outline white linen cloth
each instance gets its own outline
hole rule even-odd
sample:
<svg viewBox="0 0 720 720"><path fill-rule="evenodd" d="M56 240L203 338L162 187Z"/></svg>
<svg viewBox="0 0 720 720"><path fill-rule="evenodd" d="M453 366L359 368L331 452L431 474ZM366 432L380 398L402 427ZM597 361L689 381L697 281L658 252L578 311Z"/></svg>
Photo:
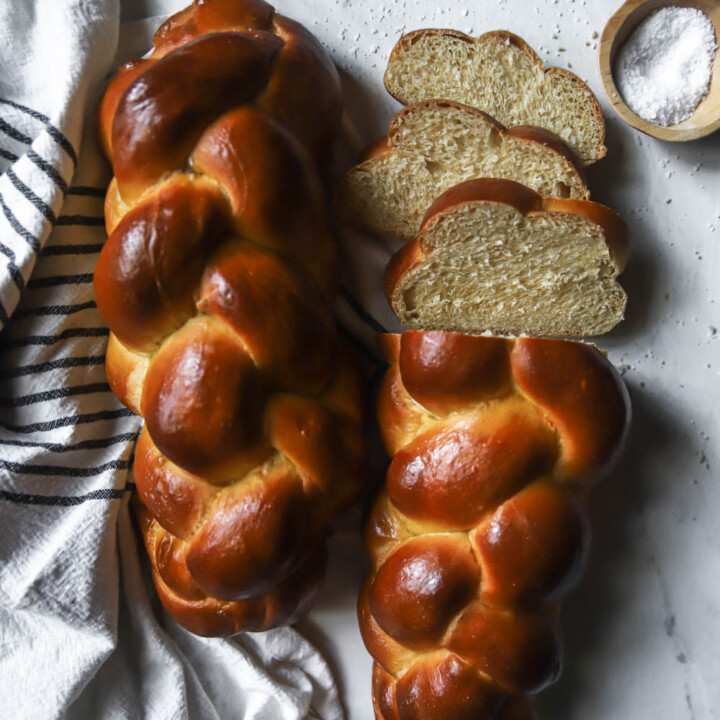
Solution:
<svg viewBox="0 0 720 720"><path fill-rule="evenodd" d="M102 200L110 172L100 155L94 131L95 106L118 46L119 34L128 41L120 53L140 53L150 46L146 23L119 31L119 0L0 0L0 323L4 328L0 336L0 720L240 719L253 720L341 719L343 713L330 669L316 650L291 627L225 640L196 638L175 624L159 607L128 511L132 448L141 423L112 396L103 371L107 332L93 302L91 278L104 237Z"/></svg>

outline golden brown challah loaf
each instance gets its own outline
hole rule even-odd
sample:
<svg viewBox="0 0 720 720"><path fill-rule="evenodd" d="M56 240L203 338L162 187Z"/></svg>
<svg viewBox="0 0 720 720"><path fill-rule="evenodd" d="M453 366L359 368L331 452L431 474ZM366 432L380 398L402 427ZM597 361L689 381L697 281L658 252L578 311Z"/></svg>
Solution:
<svg viewBox="0 0 720 720"><path fill-rule="evenodd" d="M145 420L135 460L139 518L161 600L179 623L201 635L227 635L243 630L262 630L291 620L308 607L321 581L328 523L358 495L365 471L361 429L363 400L358 371L338 341L328 306L334 292L335 251L315 162L326 151L338 127L341 102L338 75L329 58L308 32L259 0L198 0L159 28L151 57L126 64L108 89L101 108L101 135L115 173L106 202L108 238L95 272L97 306L111 330L106 373L117 396Z"/></svg>
<svg viewBox="0 0 720 720"><path fill-rule="evenodd" d="M377 411L384 442L392 459L385 488L371 514L365 538L373 566L359 600L360 627L367 648L374 657L373 696L377 720L528 720L536 716L530 697L556 680L562 667L558 622L559 602L580 575L588 546L588 525L582 502L583 491L613 463L623 443L630 415L625 386L604 356L591 345L559 340L525 338L514 340L436 332L408 332L381 337L390 367L380 392Z"/></svg>

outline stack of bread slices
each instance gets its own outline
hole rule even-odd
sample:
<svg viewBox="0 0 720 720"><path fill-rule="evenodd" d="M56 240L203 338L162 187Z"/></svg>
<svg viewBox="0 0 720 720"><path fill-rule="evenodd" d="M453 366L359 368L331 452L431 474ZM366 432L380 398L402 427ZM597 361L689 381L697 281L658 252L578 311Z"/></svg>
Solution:
<svg viewBox="0 0 720 720"><path fill-rule="evenodd" d="M390 122L389 131L340 182L337 207L346 222L362 230L406 241L387 265L384 290L397 317L413 331L380 338L389 368L378 394L378 423L391 464L367 524L365 543L372 562L358 605L359 625L373 661L373 702L376 720L537 720L534 696L559 677L563 652L557 620L561 601L581 574L587 547L586 489L611 467L622 447L629 420L629 400L620 376L595 346L558 337L584 338L608 332L622 319L627 296L616 280L627 260L629 245L626 225L614 211L590 200L582 168L604 156L604 122L595 96L577 76L555 67L545 71L539 57L518 37L502 30L474 38L448 30L419 30L401 38L390 57L384 84L406 106Z"/></svg>
<svg viewBox="0 0 720 720"><path fill-rule="evenodd" d="M473 38L451 30L418 30L403 37L392 52L385 76L387 91L407 106L391 119L388 135L372 145L362 163L352 168L338 187L339 210L348 223L364 230L410 241L394 257L386 271L386 291L390 304L402 323L411 328L483 334L592 337L609 331L622 319L627 297L616 279L625 266L629 249L626 227L614 211L590 200L582 169L605 155L603 118L597 100L584 82L570 72L555 67L545 71L539 57L522 39L504 30Z"/></svg>

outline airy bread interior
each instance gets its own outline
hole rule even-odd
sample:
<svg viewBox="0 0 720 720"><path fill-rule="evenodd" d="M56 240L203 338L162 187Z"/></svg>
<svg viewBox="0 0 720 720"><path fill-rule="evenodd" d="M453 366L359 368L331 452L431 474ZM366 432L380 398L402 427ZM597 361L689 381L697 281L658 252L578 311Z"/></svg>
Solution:
<svg viewBox="0 0 720 720"><path fill-rule="evenodd" d="M450 99L476 107L488 113L506 126L529 124L549 129L565 140L586 165L604 156L604 121L597 102L589 88L576 76L568 71L553 68L546 74L538 56L520 39L503 32L487 33L476 40L458 33L443 31L418 31L400 41L391 56L385 76L386 88L406 105L430 98Z"/></svg>
<svg viewBox="0 0 720 720"><path fill-rule="evenodd" d="M591 336L607 332L622 319L626 301L625 293L616 280L619 270L608 249L602 228L582 215L556 212L541 212L524 215L511 206L498 203L479 202L462 205L438 216L427 224L419 238L423 258L406 272L395 286L389 299L402 324L418 329L456 331L469 334L493 333L502 335Z"/></svg>
<svg viewBox="0 0 720 720"><path fill-rule="evenodd" d="M393 120L388 138L390 151L374 156L352 169L347 175L339 190L339 207L350 222L372 232L410 238L416 236L427 208L443 191L465 180L482 176L515 180L548 197L588 199L589 193L577 169L569 159L552 148L533 140L513 135L482 113L463 105L430 101L408 107Z"/></svg>

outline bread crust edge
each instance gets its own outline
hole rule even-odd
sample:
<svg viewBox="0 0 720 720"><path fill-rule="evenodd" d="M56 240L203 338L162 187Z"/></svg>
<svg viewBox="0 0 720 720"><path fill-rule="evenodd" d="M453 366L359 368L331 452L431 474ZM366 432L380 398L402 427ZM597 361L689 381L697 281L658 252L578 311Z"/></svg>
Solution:
<svg viewBox="0 0 720 720"><path fill-rule="evenodd" d="M423 241L425 234L441 217L461 206L488 203L504 204L514 208L524 216L546 213L567 213L584 217L601 228L611 258L617 269L617 276L622 273L629 257L630 249L629 231L625 223L619 215L606 206L587 200L545 198L520 183L508 180L482 178L463 182L451 188L440 196L427 211L418 235L394 254L386 268L384 278L384 287L387 300L399 318L400 316L398 303L404 280L426 257Z"/></svg>
<svg viewBox="0 0 720 720"><path fill-rule="evenodd" d="M368 232L378 232L377 228L372 227L356 214L342 209L349 204L343 198L347 191L347 180L354 173L368 170L374 160L390 154L399 149L395 139L405 118L415 112L421 112L429 108L434 109L449 107L483 119L499 132L509 137L526 142L540 145L559 156L567 171L574 174L578 184L586 189L582 200L590 200L590 194L582 162L569 146L557 135L551 131L536 126L520 125L508 128L487 113L474 107L450 100L429 99L404 107L391 118L387 134L374 141L366 148L361 162L348 170L339 186L335 201L341 217L351 225ZM383 227L378 233L410 241L415 235Z"/></svg>
<svg viewBox="0 0 720 720"><path fill-rule="evenodd" d="M389 76L391 64L397 61L404 51L421 37L431 35L454 38L473 45L479 45L491 39L497 39L503 42L509 42L526 55L539 70L545 74L559 74L570 79L582 92L587 94L597 133L596 154L583 165L587 166L603 158L608 153L605 144L606 125L600 104L592 90L580 77L568 70L555 66L547 68L539 55L524 39L507 30L490 31L476 37L452 29L434 28L425 28L412 31L402 36L392 49L383 78L384 86L389 94L404 105L410 104L408 98L397 88L390 87Z"/></svg>

